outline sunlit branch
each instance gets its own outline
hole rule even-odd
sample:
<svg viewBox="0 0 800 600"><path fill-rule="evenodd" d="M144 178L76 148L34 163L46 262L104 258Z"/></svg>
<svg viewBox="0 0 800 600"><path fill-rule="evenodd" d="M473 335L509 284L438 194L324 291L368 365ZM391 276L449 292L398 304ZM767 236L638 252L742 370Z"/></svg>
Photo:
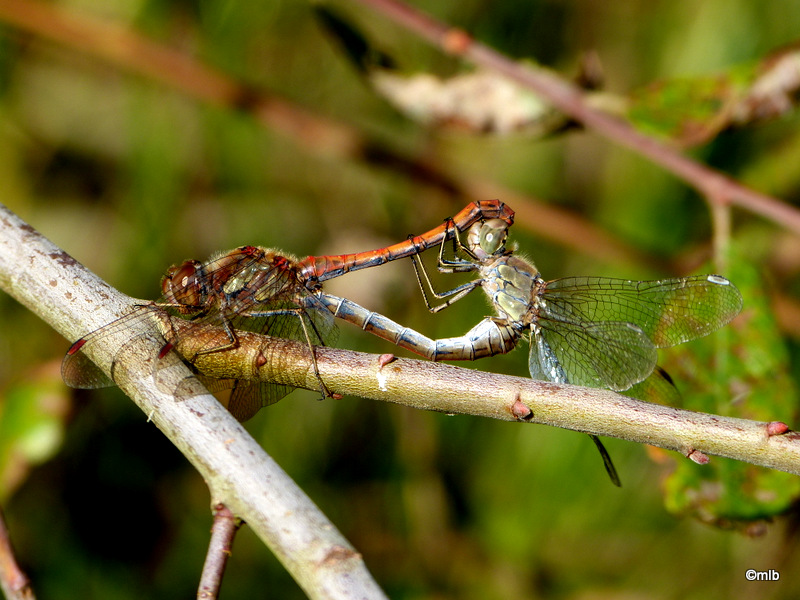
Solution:
<svg viewBox="0 0 800 600"><path fill-rule="evenodd" d="M773 435L777 426L766 423L699 413L641 401L606 390L558 384L484 372L432 362L400 358L387 362L386 357L316 346L315 353L320 375L331 392L400 404L419 409L549 425L656 446L678 452L687 457L708 454L731 458L800 475L800 434ZM196 356L193 363L205 375L221 379L248 379L274 382L314 390L319 388L311 362L309 348L303 343L240 332L238 348ZM176 348L184 356L195 356L197 350L211 345L210 336L225 336L221 328L200 328L174 318L175 329L193 329L195 334L183 335Z"/></svg>

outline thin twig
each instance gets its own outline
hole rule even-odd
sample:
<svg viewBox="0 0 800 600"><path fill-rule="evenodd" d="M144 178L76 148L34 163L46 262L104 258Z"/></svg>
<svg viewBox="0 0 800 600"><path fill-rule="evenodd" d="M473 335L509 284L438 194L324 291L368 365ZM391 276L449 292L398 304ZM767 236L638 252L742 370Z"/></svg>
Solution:
<svg viewBox="0 0 800 600"><path fill-rule="evenodd" d="M213 511L214 515L209 546L201 577L197 598L201 600L215 600L218 596L227 562L231 554L232 546L235 535L241 525L241 521L224 504L218 504Z"/></svg>
<svg viewBox="0 0 800 600"><path fill-rule="evenodd" d="M100 58L117 66L167 85L190 96L217 106L245 110L263 125L289 136L302 145L317 152L338 154L349 153L363 144L355 130L323 118L262 90L255 90L219 71L203 64L185 54L153 41L124 26L109 21L91 17L62 7L33 0L0 0L0 18L6 23Z"/></svg>
<svg viewBox="0 0 800 600"><path fill-rule="evenodd" d="M182 52L172 49L129 28L58 5L31 0L0 0L0 20L19 29L58 43L175 89L192 98L218 106L247 113L261 126L276 131L294 141L310 154L349 160L361 160L402 173L421 186L432 187L453 198L458 205L474 200L497 197L512 199L520 215L518 223L543 237L611 262L650 264L655 261L641 251L613 237L585 219L528 195L520 194L497 184L452 172L433 157L415 158L393 148L350 125L317 115L263 88L256 89Z"/></svg>
<svg viewBox="0 0 800 600"><path fill-rule="evenodd" d="M479 66L497 71L519 84L532 90L551 103L558 109L594 131L648 158L694 187L711 202L731 203L761 215L793 231L800 233L800 212L784 202L744 186L731 177L688 158L666 144L640 132L621 119L597 109L585 100L585 94L581 89L552 72L515 61L487 46L475 41L465 32L449 26L397 0L354 0L379 12L388 18L414 32L449 54L463 57Z"/></svg>
<svg viewBox="0 0 800 600"><path fill-rule="evenodd" d="M0 588L8 600L34 600L35 596L28 577L21 569L16 561L13 548L3 512L0 507Z"/></svg>
<svg viewBox="0 0 800 600"><path fill-rule="evenodd" d="M729 250L730 246L732 222L731 207L727 204L716 202L709 202L712 226L712 233L713 255L717 272L723 273L727 273L730 254Z"/></svg>
<svg viewBox="0 0 800 600"><path fill-rule="evenodd" d="M360 555L294 482L264 451L240 424L212 396L203 393L181 401L171 392L192 374L172 352L166 357L166 368L155 371L152 362L165 342L157 332L153 330L130 331L130 341L121 346L99 341L86 351L108 373L114 359L114 374L121 388L190 461L209 485L213 504L222 503L246 522L279 559L310 598L339 599L358 597L386 598L367 570ZM71 340L111 321L142 301L125 296L98 278L0 204L0 287Z"/></svg>

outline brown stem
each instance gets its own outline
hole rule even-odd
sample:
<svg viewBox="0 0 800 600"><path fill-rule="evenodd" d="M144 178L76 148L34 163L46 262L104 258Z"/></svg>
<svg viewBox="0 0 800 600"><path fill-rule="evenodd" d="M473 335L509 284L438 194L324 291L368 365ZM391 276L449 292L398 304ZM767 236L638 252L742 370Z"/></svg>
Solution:
<svg viewBox="0 0 800 600"><path fill-rule="evenodd" d="M242 522L224 504L219 504L214 507L213 524L209 546L201 577L197 598L204 600L212 600L218 597L223 575L230 555L234 538Z"/></svg>
<svg viewBox="0 0 800 600"><path fill-rule="evenodd" d="M8 600L31 600L35 598L30 582L27 576L21 569L16 561L5 519L2 509L0 509L0 588Z"/></svg>
<svg viewBox="0 0 800 600"><path fill-rule="evenodd" d="M453 28L397 0L354 0L370 7L421 36L448 53L461 56L482 67L494 70L530 89L582 124L608 138L639 153L692 185L711 202L735 204L769 219L800 234L800 211L779 200L751 189L722 173L690 159L666 144L641 133L623 120L595 108L586 102L584 93L575 85L544 69L538 69L515 61L487 46L473 40L464 32Z"/></svg>

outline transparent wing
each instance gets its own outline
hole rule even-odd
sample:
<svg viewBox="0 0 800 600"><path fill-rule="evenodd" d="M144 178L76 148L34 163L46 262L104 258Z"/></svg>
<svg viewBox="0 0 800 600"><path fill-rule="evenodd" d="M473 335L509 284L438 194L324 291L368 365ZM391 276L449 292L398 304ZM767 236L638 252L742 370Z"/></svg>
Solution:
<svg viewBox="0 0 800 600"><path fill-rule="evenodd" d="M129 313L94 331L74 342L62 360L62 378L68 386L81 389L93 389L116 385L83 351L99 340L113 341L115 347L122 348L132 339L139 335L144 327L153 327L158 309L152 305L135 306Z"/></svg>
<svg viewBox="0 0 800 600"><path fill-rule="evenodd" d="M578 323L548 318L546 311L542 311L538 325L534 330L529 361L529 369L533 378L622 391L648 377L655 367L657 359L656 348L645 333L633 324L622 322Z"/></svg>
<svg viewBox="0 0 800 600"><path fill-rule="evenodd" d="M665 370L658 366L656 366L652 374L642 381L636 384L629 389L624 391L624 395L649 402L663 404L669 406L677 407L681 406L681 395L670 375Z"/></svg>
<svg viewBox="0 0 800 600"><path fill-rule="evenodd" d="M549 312L565 322L582 323L612 321L636 324L658 348L668 347L707 335L731 321L742 309L742 298L737 288L725 278L715 275L696 276L652 281L635 281L596 277L574 277L555 280L547 283L542 299Z"/></svg>
<svg viewBox="0 0 800 600"><path fill-rule="evenodd" d="M284 397L294 389L289 386L264 382L253 382L241 380L236 380L228 404L228 410L237 420L244 422L252 417L263 407L276 403Z"/></svg>
<svg viewBox="0 0 800 600"><path fill-rule="evenodd" d="M293 297L287 299L279 296L251 306L245 311L232 313L228 319L234 329L248 331L280 338L296 340L313 345L334 345L338 332L333 314L310 293L303 289L294 291Z"/></svg>
<svg viewBox="0 0 800 600"><path fill-rule="evenodd" d="M115 383L90 359L83 352L80 348L75 348L75 343L71 349L74 353L65 355L62 361L61 371L64 382L70 387L81 389L93 389L113 386ZM83 337L79 342L86 341Z"/></svg>

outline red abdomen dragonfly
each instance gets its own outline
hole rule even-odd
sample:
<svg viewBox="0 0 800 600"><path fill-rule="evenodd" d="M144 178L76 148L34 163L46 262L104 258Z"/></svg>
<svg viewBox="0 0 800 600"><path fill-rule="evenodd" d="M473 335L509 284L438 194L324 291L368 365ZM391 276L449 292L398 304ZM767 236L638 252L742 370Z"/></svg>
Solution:
<svg viewBox="0 0 800 600"><path fill-rule="evenodd" d="M334 301L320 290L322 281L356 270L415 255L429 248L446 243L458 230L463 231L478 222L498 219L511 226L514 212L502 202L491 200L471 203L450 220L428 232L391 246L362 253L334 256L311 257L301 260L264 248L245 246L219 254L204 262L189 260L170 268L162 280L162 297L154 303L138 307L128 314L76 341L68 351L62 364L62 377L69 386L80 388L95 388L113 385L113 379L96 366L83 351L91 344L104 336L119 335L121 331L135 332L146 322L151 322L161 310L195 323L221 325L227 334L227 342L202 349L198 354L223 351L237 344L236 330L242 330L302 341L310 346L333 343L335 334L333 315L326 306ZM270 383L241 381L219 382L205 379L212 388L233 386L229 409L240 421L251 417L262 407L278 401L290 391L289 387ZM165 340L159 359L170 351L176 340L177 332L164 331ZM320 379L322 395L329 394ZM191 363L193 357L184 357Z"/></svg>

